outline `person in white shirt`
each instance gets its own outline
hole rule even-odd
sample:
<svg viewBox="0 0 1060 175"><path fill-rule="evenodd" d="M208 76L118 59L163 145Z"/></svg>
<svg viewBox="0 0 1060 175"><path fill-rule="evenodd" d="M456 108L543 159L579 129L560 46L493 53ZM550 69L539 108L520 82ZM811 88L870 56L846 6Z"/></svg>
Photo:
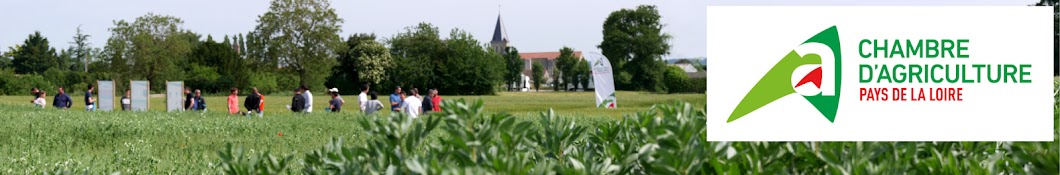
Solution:
<svg viewBox="0 0 1060 175"><path fill-rule="evenodd" d="M416 88L412 88L407 94L409 94L404 100L405 104L405 108L404 109L409 116L413 118L417 118L419 114L421 114L421 110L422 100L417 97L418 95L418 91Z"/></svg>
<svg viewBox="0 0 1060 175"><path fill-rule="evenodd" d="M312 108L313 99L312 94L309 89L308 86L304 85L301 87L304 91L302 95L305 97L306 101L304 112L308 113L312 112L313 106Z"/></svg>
<svg viewBox="0 0 1060 175"><path fill-rule="evenodd" d="M44 108L47 106L47 103L44 97L46 96L46 93L44 91L40 91L36 94L38 95L33 101L33 102L35 106L43 109Z"/></svg>
<svg viewBox="0 0 1060 175"><path fill-rule="evenodd" d="M368 100L369 84L364 84L361 92L358 96L359 103L359 107L362 112L364 112L366 109L367 104Z"/></svg>
<svg viewBox="0 0 1060 175"><path fill-rule="evenodd" d="M126 111L131 110L131 98L130 100L131 95L131 91L127 89L125 92L125 95L121 97L120 102L121 100L121 105L122 111Z"/></svg>

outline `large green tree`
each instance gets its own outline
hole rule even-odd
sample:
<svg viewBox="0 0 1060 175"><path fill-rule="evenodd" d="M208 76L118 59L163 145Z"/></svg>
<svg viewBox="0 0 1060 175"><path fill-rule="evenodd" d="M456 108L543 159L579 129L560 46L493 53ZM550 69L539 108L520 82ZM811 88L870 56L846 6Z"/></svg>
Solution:
<svg viewBox="0 0 1060 175"><path fill-rule="evenodd" d="M660 21L660 16L655 6L641 5L634 9L622 9L611 13L606 19L603 25L603 41L598 45L615 70L616 83L619 89L636 90L663 91L664 87L661 80L665 65L662 61L662 56L668 54L671 47L667 42L672 36L662 31L663 25ZM626 72L629 76L625 76L621 73Z"/></svg>
<svg viewBox="0 0 1060 175"><path fill-rule="evenodd" d="M362 81L359 75L364 71L357 68L358 59L365 56L364 50L354 50L363 45L372 43L379 44L375 41L377 37L373 34L359 33L350 36L346 39L345 46L345 51L340 53L337 60L338 64L333 68L332 73L325 85L338 88L342 92L359 92L361 87ZM388 52L384 45L383 52ZM374 84L378 83L378 81L371 83Z"/></svg>
<svg viewBox="0 0 1060 175"><path fill-rule="evenodd" d="M516 84L521 84L520 80L523 74L525 64L518 51L515 47L507 47L506 50L507 55L504 56L505 61L506 65L506 69L504 78L509 90L514 90L518 91L518 88L512 86Z"/></svg>
<svg viewBox="0 0 1060 175"><path fill-rule="evenodd" d="M250 66L254 67L259 69L268 70L274 69L278 67L278 62L273 56L269 56L265 48L265 40L256 32L250 32L246 34L245 49L245 53L243 53L244 59L248 61L251 65Z"/></svg>
<svg viewBox="0 0 1060 175"><path fill-rule="evenodd" d="M149 13L137 18L131 23L124 20L114 22L115 26L109 29L112 33L105 48L106 60L112 63L110 70L116 82L124 82L130 80L141 80L145 79L151 83L151 87L164 87L164 82L168 80L183 80L187 57L197 42L199 36L183 28L183 20L172 16Z"/></svg>
<svg viewBox="0 0 1060 175"><path fill-rule="evenodd" d="M124 40L117 39L112 36L106 43L100 57L100 61L94 64L97 68L96 70L107 72L103 74L106 75L112 80L116 82L122 82L129 81L132 75L130 70L131 63L127 55L129 48ZM126 83L116 83L116 89L128 89Z"/></svg>
<svg viewBox="0 0 1060 175"><path fill-rule="evenodd" d="M453 29L450 33L450 37L446 41L447 55L449 58L443 63L445 72L440 74L444 81L444 83L439 84L438 88L450 94L467 95L478 95L495 94L495 90L503 81L503 72L505 69L505 62L499 53L497 53L485 43L481 43L474 39L471 34L459 29Z"/></svg>
<svg viewBox="0 0 1060 175"><path fill-rule="evenodd" d="M446 52L446 44L440 37L438 28L428 23L420 23L415 26L406 27L404 32L398 33L386 41L390 46L391 56L394 56L394 68L388 71L390 75L388 83L392 83L387 87L395 86L414 87L439 87L441 80L438 75L446 71L446 67L442 66L447 61ZM442 93L448 93L443 90Z"/></svg>
<svg viewBox="0 0 1060 175"><path fill-rule="evenodd" d="M234 48L230 45L216 42L211 36L207 36L207 40L202 42L190 53L188 63L192 65L187 69L188 74L186 80L189 87L201 88L211 93L222 92L226 92L229 88L236 87L244 88L248 86L249 71L243 59L239 58Z"/></svg>
<svg viewBox="0 0 1060 175"><path fill-rule="evenodd" d="M299 83L313 87L322 87L327 77L331 75L331 70L335 63L335 59L343 50L343 43L340 37L342 19L338 17L329 0L272 0L267 12L259 17L254 33L260 37L268 58L274 56L275 60L279 61L278 65L288 72L297 74Z"/></svg>
<svg viewBox="0 0 1060 175"><path fill-rule="evenodd" d="M398 33L387 41L390 46L390 51L395 60L393 68L389 72L391 85L399 85L409 89L408 87L414 87L423 90L430 88L438 88L441 94L494 94L496 89L503 81L505 62L500 54L496 53L472 37L467 32L457 29L451 30L449 38L444 40L440 37L438 28L428 23L421 23L415 26L407 27L404 32Z"/></svg>
<svg viewBox="0 0 1060 175"><path fill-rule="evenodd" d="M42 36L39 31L29 35L22 45L18 46L17 52L14 52L12 62L15 69L15 73L22 74L27 74L31 73L40 74L44 73L47 69L59 66L61 61L58 56L55 49L50 46L48 39Z"/></svg>
<svg viewBox="0 0 1060 175"><path fill-rule="evenodd" d="M360 82L369 83L373 85L376 85L387 79L390 76L385 72L393 67L393 59L385 45L374 40L364 40L356 47L351 50L352 54L357 55L356 60L354 65L354 69L357 70L357 77Z"/></svg>
<svg viewBox="0 0 1060 175"><path fill-rule="evenodd" d="M559 86L563 88L563 90L570 90L569 85L577 86L577 82L576 80L577 76L576 67L579 59L575 57L573 48L568 47L564 47L560 49L560 55L556 59L555 68L558 69L559 73L556 80L562 79L562 82Z"/></svg>

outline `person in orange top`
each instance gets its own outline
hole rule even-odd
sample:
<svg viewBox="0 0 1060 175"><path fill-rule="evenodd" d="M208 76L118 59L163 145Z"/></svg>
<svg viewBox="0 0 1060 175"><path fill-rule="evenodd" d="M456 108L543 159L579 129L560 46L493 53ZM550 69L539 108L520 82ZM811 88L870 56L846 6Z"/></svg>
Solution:
<svg viewBox="0 0 1060 175"><path fill-rule="evenodd" d="M247 109L248 110L246 114L248 117L252 117L253 114L258 114L259 118L263 116L261 112L263 108L263 102L262 104L263 97L260 93L258 89L254 87L250 90L252 90L247 96L244 101L244 105Z"/></svg>
<svg viewBox="0 0 1060 175"><path fill-rule="evenodd" d="M259 92L254 92L259 96L260 100L258 112L259 114L259 118L263 117L263 111L265 108L265 96L263 95Z"/></svg>
<svg viewBox="0 0 1060 175"><path fill-rule="evenodd" d="M238 89L236 88L232 88L230 94L227 99L228 109L229 113L232 114L238 114L239 112L238 98L237 93L238 95Z"/></svg>

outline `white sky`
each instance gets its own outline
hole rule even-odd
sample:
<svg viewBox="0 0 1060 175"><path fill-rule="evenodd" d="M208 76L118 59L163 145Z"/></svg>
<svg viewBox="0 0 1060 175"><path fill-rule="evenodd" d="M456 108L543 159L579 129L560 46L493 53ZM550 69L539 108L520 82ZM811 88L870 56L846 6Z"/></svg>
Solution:
<svg viewBox="0 0 1060 175"><path fill-rule="evenodd" d="M491 38L498 11L502 16L512 44L522 52L557 51L564 46L569 46L578 50L599 52L597 46L602 39L602 23L610 12L624 8L633 8L641 3L657 5L665 25L664 30L673 36L670 58L705 57L705 5L1026 5L1037 1L1031 0L900 0L878 1L830 0L760 0L756 1L738 0L623 0L453 0L449 1L425 0L337 0L331 5L345 21L342 26L342 38L354 33L374 33L381 37L389 37L406 27L422 22L429 22L440 28L444 37L453 27L466 30L481 42L486 43ZM265 0L111 0L105 1L87 0L81 1L39 0L0 0L0 39L0 50L6 51L8 47L19 44L35 31L39 31L48 38L53 47L64 49L69 46L76 29L80 24L85 33L93 36L89 40L93 47L103 47L115 20L131 21L150 12L178 17L185 21L184 27L202 35L212 34L216 40L222 40L223 36L251 31L256 24L257 16L265 12L270 4Z"/></svg>

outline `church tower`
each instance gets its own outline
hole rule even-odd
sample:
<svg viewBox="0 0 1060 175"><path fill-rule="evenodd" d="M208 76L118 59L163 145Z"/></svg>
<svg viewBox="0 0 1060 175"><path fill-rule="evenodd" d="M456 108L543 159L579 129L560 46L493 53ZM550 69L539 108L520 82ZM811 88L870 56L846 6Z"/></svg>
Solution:
<svg viewBox="0 0 1060 175"><path fill-rule="evenodd" d="M492 39L490 43L492 48L499 53L506 54L506 49L509 45L509 40L502 22L500 14L498 16L494 32Z"/></svg>

